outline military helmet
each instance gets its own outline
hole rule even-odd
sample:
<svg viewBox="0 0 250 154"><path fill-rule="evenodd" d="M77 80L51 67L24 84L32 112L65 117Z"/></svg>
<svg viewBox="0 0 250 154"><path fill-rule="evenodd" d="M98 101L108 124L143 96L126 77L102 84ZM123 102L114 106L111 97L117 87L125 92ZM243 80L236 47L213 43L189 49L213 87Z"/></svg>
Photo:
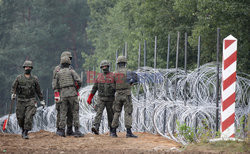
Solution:
<svg viewBox="0 0 250 154"><path fill-rule="evenodd" d="M71 61L69 57L67 56L65 56L61 58L60 64L65 64L63 63L67 64L71 64Z"/></svg>
<svg viewBox="0 0 250 154"><path fill-rule="evenodd" d="M23 69L25 67L29 67L33 68L32 61L26 60L23 65Z"/></svg>
<svg viewBox="0 0 250 154"><path fill-rule="evenodd" d="M107 60L103 60L102 62L101 60L100 67L101 68L105 66L108 66L109 68L110 65L108 61Z"/></svg>
<svg viewBox="0 0 250 154"><path fill-rule="evenodd" d="M127 60L125 56L119 56L117 59L116 63L118 64L119 63L127 63Z"/></svg>
<svg viewBox="0 0 250 154"><path fill-rule="evenodd" d="M65 56L70 57L68 58L72 59L72 55L71 52L67 51L64 51L63 53L62 51L61 58Z"/></svg>

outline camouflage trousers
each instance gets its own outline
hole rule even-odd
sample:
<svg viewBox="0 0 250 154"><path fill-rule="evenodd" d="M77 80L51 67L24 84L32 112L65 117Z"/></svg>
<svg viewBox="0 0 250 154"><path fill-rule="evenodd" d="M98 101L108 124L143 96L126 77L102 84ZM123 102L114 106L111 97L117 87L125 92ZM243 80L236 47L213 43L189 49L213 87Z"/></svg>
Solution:
<svg viewBox="0 0 250 154"><path fill-rule="evenodd" d="M104 101L100 99L99 98L97 105L97 111L94 122L94 126L98 126L99 128L100 124L102 118L103 112L106 106L107 115L108 119L108 124L110 128L112 123L113 117L113 108L112 110L113 102L114 100L112 99L108 101Z"/></svg>
<svg viewBox="0 0 250 154"><path fill-rule="evenodd" d="M132 102L131 95L127 95L123 93L116 93L115 97L114 106L113 104L114 115L112 123L112 128L117 128L119 125L119 119L122 109L123 105L124 106L125 116L125 127L128 128L132 128L132 118L133 106Z"/></svg>
<svg viewBox="0 0 250 154"><path fill-rule="evenodd" d="M60 110L60 115L59 124L58 128L61 129L65 129L68 112L68 111L72 112L73 121L72 125L76 128L77 126L79 129L79 103L77 97L78 96L75 96L71 97L65 97L61 98L62 100L61 99Z"/></svg>
<svg viewBox="0 0 250 154"><path fill-rule="evenodd" d="M35 98L30 98L32 99L18 99L16 106L16 115L18 123L20 128L23 129L30 131L32 129L33 117L35 115L37 107L36 106L36 102Z"/></svg>
<svg viewBox="0 0 250 154"><path fill-rule="evenodd" d="M60 107L62 103L61 101L57 103L56 103L57 117L56 124L56 128L59 128L60 116ZM73 115L71 110L68 110L67 115L67 125L68 129L70 127L72 127L73 119Z"/></svg>

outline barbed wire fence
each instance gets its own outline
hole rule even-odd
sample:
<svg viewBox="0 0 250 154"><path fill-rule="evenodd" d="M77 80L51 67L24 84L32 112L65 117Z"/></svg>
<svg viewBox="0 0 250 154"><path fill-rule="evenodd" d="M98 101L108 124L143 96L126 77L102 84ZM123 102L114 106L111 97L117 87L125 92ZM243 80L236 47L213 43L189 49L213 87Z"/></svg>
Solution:
<svg viewBox="0 0 250 154"><path fill-rule="evenodd" d="M139 132L157 133L167 138L186 145L189 141L181 131L180 126L191 128L194 135L194 140L199 141L201 135L206 133L209 130L214 138L220 127L220 107L219 82L221 78L221 66L218 59L219 47L219 28L217 34L217 61L205 64L201 66L199 64L200 53L198 52L197 59L197 68L194 70L187 70L186 62L187 46L187 35L185 32L185 56L184 69L178 68L178 63L179 37L177 37L176 68L168 68L170 45L170 34L168 37L167 69L160 69L156 68L157 60L157 37L155 37L154 60L154 68L147 67L146 60L147 53L146 50L146 41L144 41L144 66L140 67L141 51L141 46L139 43L138 58L138 68L136 72L140 82L132 88L133 116L133 130ZM246 123L250 110L249 106L250 100L250 75L238 72L236 84L236 111L235 115L236 137L245 137L244 125L241 122ZM80 89L80 113L79 111L81 129L82 133L90 133L95 114L95 106L98 98L97 93L91 106L86 103L87 99L93 85L89 85ZM52 132L56 132L56 115L55 104L44 109L39 107L35 116L32 131L46 130ZM11 114L9 122L7 132L12 133L22 133L17 123L15 114ZM100 133L109 132L106 110L104 110L103 117L100 128ZM124 122L124 111L122 111L118 131L125 131ZM128 57L127 47L126 43L122 54ZM0 118L0 125L7 117L7 115ZM200 39L198 39L198 51L200 50ZM116 51L115 57L118 57L118 51ZM0 132L3 132L1 127Z"/></svg>

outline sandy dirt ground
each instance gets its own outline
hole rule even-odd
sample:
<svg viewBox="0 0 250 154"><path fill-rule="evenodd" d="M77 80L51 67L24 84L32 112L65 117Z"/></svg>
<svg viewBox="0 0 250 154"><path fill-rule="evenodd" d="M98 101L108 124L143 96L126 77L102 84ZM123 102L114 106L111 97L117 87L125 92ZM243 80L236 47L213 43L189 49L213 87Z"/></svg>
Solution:
<svg viewBox="0 0 250 154"><path fill-rule="evenodd" d="M134 133L139 136L137 139L133 138L126 138L125 133L118 133L119 138L111 138L108 133L101 135L85 134L85 136L81 138L69 137L62 137L58 136L54 133L43 131L39 131L41 132L29 133L30 139L26 140L22 139L21 135L0 133L0 153L94 153L92 154L100 153L104 154L109 153L175 153L179 151L181 145L173 141L167 139L161 136L147 133Z"/></svg>
<svg viewBox="0 0 250 154"><path fill-rule="evenodd" d="M173 141L167 139L159 135L152 134L146 133L141 133L135 132L138 137L137 139L133 138L126 138L125 133L118 133L119 138L111 138L108 133L100 135L89 134L85 134L85 136L80 138L76 138L71 136L67 137L62 137L58 136L54 133L49 132L45 131L38 131L40 132L30 133L29 134L30 139L26 140L21 138L21 135L14 134L0 133L0 153L29 153L33 154L48 153L48 154L53 153L65 154L67 153L102 154L169 154L175 154L179 153L190 154L220 154L237 153L250 154L250 142L229 142L207 143L191 144L185 147L180 144Z"/></svg>

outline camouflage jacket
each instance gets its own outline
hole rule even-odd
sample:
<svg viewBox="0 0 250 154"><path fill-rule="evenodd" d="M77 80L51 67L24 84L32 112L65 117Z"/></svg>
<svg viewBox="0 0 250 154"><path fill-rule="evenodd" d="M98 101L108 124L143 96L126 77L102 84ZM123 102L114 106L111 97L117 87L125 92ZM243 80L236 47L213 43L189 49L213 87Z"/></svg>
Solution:
<svg viewBox="0 0 250 154"><path fill-rule="evenodd" d="M78 90L76 85L81 86L81 80L79 76L73 69L67 68L62 68L56 73L55 74L55 83L56 91L57 89L60 93L60 97L68 97L77 96L77 90Z"/></svg>
<svg viewBox="0 0 250 154"><path fill-rule="evenodd" d="M114 78L114 74L111 72L110 72L106 74L102 73L100 73L95 81L94 85L91 91L92 94L95 94L97 90L98 91L98 95L101 100L109 100L114 98L115 90Z"/></svg>
<svg viewBox="0 0 250 154"><path fill-rule="evenodd" d="M128 68L123 67L122 68L118 68L116 72L115 73L115 88L118 93L127 95L131 95L131 85L138 82L138 79L137 74L129 70L126 69Z"/></svg>
<svg viewBox="0 0 250 154"><path fill-rule="evenodd" d="M18 99L24 99L35 98L35 95L37 95L41 101L43 100L43 96L41 92L39 81L37 77L32 75L28 78L26 78L24 74L21 74L17 76L17 77L14 81L12 85L11 92L12 94L15 93L17 94Z"/></svg>
<svg viewBox="0 0 250 154"><path fill-rule="evenodd" d="M52 85L52 89L57 92L59 88L60 87L56 87L56 80L55 76L56 78L56 73L59 72L62 67L60 66L62 65L58 65L54 68L53 72ZM70 65L69 68L72 69L74 68Z"/></svg>

